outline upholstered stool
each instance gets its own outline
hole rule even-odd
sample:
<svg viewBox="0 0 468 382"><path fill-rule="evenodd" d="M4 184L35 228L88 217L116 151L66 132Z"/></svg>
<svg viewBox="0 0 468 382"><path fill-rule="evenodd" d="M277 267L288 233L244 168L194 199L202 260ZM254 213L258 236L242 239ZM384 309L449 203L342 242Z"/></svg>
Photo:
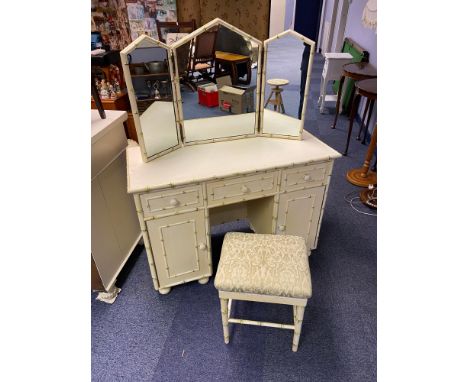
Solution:
<svg viewBox="0 0 468 382"><path fill-rule="evenodd" d="M274 110L281 112L285 115L285 110L281 94L283 90L281 87L289 84L289 80L285 79L270 79L266 82L271 86L272 86L270 94L265 104L265 108L269 103L273 104ZM273 99L270 98L274 95Z"/></svg>
<svg viewBox="0 0 468 382"><path fill-rule="evenodd" d="M312 297L312 286L305 240L301 237L296 236L242 233L232 232L225 235L217 272L214 283L219 292L225 344L229 344L229 335L228 324L232 323L263 326L285 329L290 329L294 331L292 350L297 351L304 313L308 298ZM291 305L293 306L294 324L284 324L231 318L230 313L232 300L241 300Z"/></svg>

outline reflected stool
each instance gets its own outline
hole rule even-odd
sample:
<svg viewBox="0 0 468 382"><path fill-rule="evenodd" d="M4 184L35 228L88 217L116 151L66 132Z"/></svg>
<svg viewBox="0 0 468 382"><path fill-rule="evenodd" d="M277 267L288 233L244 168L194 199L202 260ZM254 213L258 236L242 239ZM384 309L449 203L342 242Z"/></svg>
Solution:
<svg viewBox="0 0 468 382"><path fill-rule="evenodd" d="M284 114L285 114L285 110L281 94L283 90L281 87L289 84L289 80L285 79L270 79L266 81L272 88L269 96L265 104L265 108L269 104L273 104L274 112L278 110ZM275 99L271 99L274 94Z"/></svg>
<svg viewBox="0 0 468 382"><path fill-rule="evenodd" d="M308 253L304 238L296 236L231 232L225 235L221 252L221 256L214 284L218 291L220 300L223 330L225 343L229 344L229 323L263 326L285 329L289 329L294 331L292 351L296 352L298 347L305 307L308 299L312 296L312 285L308 259ZM232 300L238 300L293 305L294 324L283 324L234 318L230 317Z"/></svg>

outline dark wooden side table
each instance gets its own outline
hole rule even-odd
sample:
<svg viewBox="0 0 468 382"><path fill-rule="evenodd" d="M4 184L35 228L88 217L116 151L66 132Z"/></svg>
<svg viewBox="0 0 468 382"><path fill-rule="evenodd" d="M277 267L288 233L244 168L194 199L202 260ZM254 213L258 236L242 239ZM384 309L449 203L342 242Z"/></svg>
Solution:
<svg viewBox="0 0 468 382"><path fill-rule="evenodd" d="M365 143L366 136L375 101L377 100L377 77L372 79L362 80L355 83L356 93L354 96L350 116L348 133L346 147L343 155L347 155L348 150L354 121L357 111L361 97L365 97L367 99L359 133L356 139L360 139L360 136L363 129L365 120L367 114L367 123L365 124L365 128L362 143Z"/></svg>
<svg viewBox="0 0 468 382"><path fill-rule="evenodd" d="M343 66L343 72L340 80L337 98L335 116L333 124L331 128L334 129L336 126L336 124L340 110L341 99L342 93L343 84L346 78L357 81L374 78L378 77L377 76L377 71L373 66L368 63L362 62L357 63L353 63L347 64ZM354 94L355 89L353 86L353 90L351 99L354 99Z"/></svg>
<svg viewBox="0 0 468 382"><path fill-rule="evenodd" d="M251 64L250 57L233 53L218 51L215 52L216 67L215 69L217 73L216 76L219 76L221 73L221 67L227 66L231 77L231 81L232 85L241 84L250 84L251 78ZM238 74L237 65L244 64L247 66L247 76L246 80L240 80Z"/></svg>

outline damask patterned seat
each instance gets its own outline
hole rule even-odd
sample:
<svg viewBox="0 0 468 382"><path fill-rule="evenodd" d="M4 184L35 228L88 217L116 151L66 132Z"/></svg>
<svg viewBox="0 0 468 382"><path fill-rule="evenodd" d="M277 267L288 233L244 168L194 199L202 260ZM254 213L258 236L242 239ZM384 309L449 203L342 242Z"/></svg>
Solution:
<svg viewBox="0 0 468 382"><path fill-rule="evenodd" d="M286 235L252 234L246 233L232 232L226 234L223 243L220 260L215 280L215 287L219 290L234 292L254 293L297 298L310 298L312 294L311 278L305 241L302 237Z"/></svg>
<svg viewBox="0 0 468 382"><path fill-rule="evenodd" d="M225 235L221 252L221 256L214 284L219 291L225 343L229 343L229 336L228 323L234 323L265 326L294 330L292 351L297 351L306 301L312 296L312 287L306 243L303 237L284 235L256 234L232 232ZM242 300L292 305L294 313L294 325L230 318L230 309L232 300Z"/></svg>

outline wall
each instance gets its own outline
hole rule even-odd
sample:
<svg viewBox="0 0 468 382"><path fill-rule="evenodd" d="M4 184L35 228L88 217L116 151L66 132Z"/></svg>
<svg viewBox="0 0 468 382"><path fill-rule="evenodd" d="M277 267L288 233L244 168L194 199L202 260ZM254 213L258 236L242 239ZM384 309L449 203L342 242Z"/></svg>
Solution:
<svg viewBox="0 0 468 382"><path fill-rule="evenodd" d="M294 13L296 0L286 0L285 9L284 26L284 30L290 29L294 29Z"/></svg>
<svg viewBox="0 0 468 382"><path fill-rule="evenodd" d="M284 31L285 25L285 14L286 0L271 0L270 18L269 31L269 38Z"/></svg>
<svg viewBox="0 0 468 382"><path fill-rule="evenodd" d="M261 0L257 1L247 0L228 1L222 0L177 0L178 21L185 21L195 19L198 27L199 27L218 17L260 40L264 40L268 38L270 7L270 2L267 0Z"/></svg>
<svg viewBox="0 0 468 382"><path fill-rule="evenodd" d="M349 37L358 43L361 47L369 52L369 61L373 66L377 67L377 35L375 31L364 27L361 22L362 14L364 7L368 0L352 0L349 8L347 22L345 32L345 37Z"/></svg>

